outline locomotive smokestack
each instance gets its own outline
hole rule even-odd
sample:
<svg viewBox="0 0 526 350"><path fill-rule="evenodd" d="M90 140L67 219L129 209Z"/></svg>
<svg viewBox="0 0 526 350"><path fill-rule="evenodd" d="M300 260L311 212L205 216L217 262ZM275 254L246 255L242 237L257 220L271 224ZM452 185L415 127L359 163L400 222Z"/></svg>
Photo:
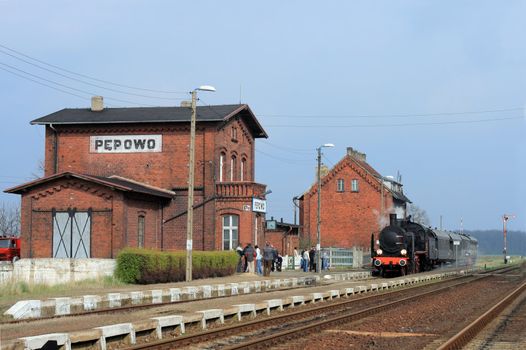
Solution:
<svg viewBox="0 0 526 350"><path fill-rule="evenodd" d="M390 214L390 225L392 226L396 226L397 224L397 215L395 214Z"/></svg>

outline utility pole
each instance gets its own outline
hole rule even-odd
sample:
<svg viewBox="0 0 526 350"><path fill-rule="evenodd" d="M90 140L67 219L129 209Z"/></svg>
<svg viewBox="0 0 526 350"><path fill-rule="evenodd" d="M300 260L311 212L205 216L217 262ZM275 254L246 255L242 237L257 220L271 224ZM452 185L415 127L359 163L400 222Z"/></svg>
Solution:
<svg viewBox="0 0 526 350"><path fill-rule="evenodd" d="M202 86L191 91L191 115L190 134L189 157L189 166L188 189L187 218L186 257L186 265L185 278L186 282L192 281L192 261L193 239L193 212L194 190L194 174L195 152L195 140L196 118L196 109L197 91L215 91L215 88L211 86Z"/></svg>
<svg viewBox="0 0 526 350"><path fill-rule="evenodd" d="M320 230L321 222L321 166L321 151L323 147L334 147L334 144L325 144L317 148L317 182L318 186L317 197L317 240L316 253L317 257L316 272L322 274L321 263L321 234Z"/></svg>
<svg viewBox="0 0 526 350"><path fill-rule="evenodd" d="M194 190L194 173L195 151L195 135L196 113L196 100L197 90L193 90L191 94L191 107L192 111L191 118L190 135L189 158L189 168L188 191L187 216L187 234L186 247L187 251L186 258L186 269L185 278L186 282L192 281L192 261L193 239L193 212Z"/></svg>
<svg viewBox="0 0 526 350"><path fill-rule="evenodd" d="M515 215L504 214L502 217L503 221L503 246L504 244L503 252L504 258L504 262L506 265L508 261L507 256L507 222L510 218L511 219L515 218Z"/></svg>

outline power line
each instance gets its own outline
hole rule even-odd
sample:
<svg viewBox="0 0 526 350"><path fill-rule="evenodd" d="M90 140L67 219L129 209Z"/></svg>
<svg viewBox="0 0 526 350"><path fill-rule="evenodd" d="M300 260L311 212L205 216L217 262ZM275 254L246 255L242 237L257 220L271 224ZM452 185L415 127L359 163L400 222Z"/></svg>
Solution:
<svg viewBox="0 0 526 350"><path fill-rule="evenodd" d="M172 94L185 94L189 92L183 91L171 91L151 89L142 88L133 86L116 83L109 81L96 78L83 74L74 72L60 67L43 61L27 55L6 46L0 44L0 47L15 53L18 55L22 56L34 61L56 69L85 78L100 82L111 85L116 86L142 91L146 91L150 92Z"/></svg>
<svg viewBox="0 0 526 350"><path fill-rule="evenodd" d="M300 159L295 159L285 158L273 155L262 151L258 149L254 150L258 153L260 153L270 158L284 162L288 162L286 163L293 162L310 162L310 160Z"/></svg>
<svg viewBox="0 0 526 350"><path fill-rule="evenodd" d="M495 118L487 119L483 119L464 121L455 121L433 122L425 123L421 122L415 123L389 124L380 124L368 125L364 124L348 125L320 125L322 124L314 125L291 124L273 125L266 125L266 127L273 128L340 128L366 128L389 127L397 127L420 126L445 125L452 124L463 124L482 123L486 122L499 121L514 120L525 119L521 116L519 117Z"/></svg>
<svg viewBox="0 0 526 350"><path fill-rule="evenodd" d="M65 90L60 89L33 79L29 78L17 73L11 71L5 68L1 67L0 68L0 69L10 73L21 78L28 80L46 87L65 93L74 96L78 97L84 100L88 99L87 97L75 94Z"/></svg>
<svg viewBox="0 0 526 350"><path fill-rule="evenodd" d="M41 69L71 80L84 84L106 90L128 95L140 97L153 99L174 100L181 100L185 98L178 98L164 97L152 96L140 94L132 93L121 90L110 88L84 81L80 79L74 78L69 76L41 66L20 58L19 58L0 49L0 52L22 61L33 66L35 66Z"/></svg>
<svg viewBox="0 0 526 350"><path fill-rule="evenodd" d="M91 95L99 95L96 93L87 91L79 89L45 78L39 76L25 71L17 68L5 63L0 62L0 65L6 66L13 70L15 70L22 73L53 84L75 91ZM126 100L119 99L114 97L105 96L105 98L112 100L136 105L143 106L156 107L153 105L145 104L141 104L134 102ZM14 74L13 72L1 67L0 68ZM78 95L74 96L82 97ZM19 76L21 75L15 74ZM35 80L29 79L33 81ZM48 85L42 84L46 86ZM59 90L63 92L63 90Z"/></svg>
<svg viewBox="0 0 526 350"><path fill-rule="evenodd" d="M505 112L520 111L524 111L524 107L513 107L515 108L496 109L490 110L472 111L450 112L423 113L411 114L368 114L360 115L362 114L352 115L327 115L323 114L315 115L305 115L283 114L259 114L259 116L273 118L315 118L313 119L322 118L326 119L329 118L341 119L364 118L396 118L419 117L442 116L465 115L481 114L492 113Z"/></svg>
<svg viewBox="0 0 526 350"><path fill-rule="evenodd" d="M312 149L299 149L286 146L278 145L276 145L264 140L260 140L260 142L277 149L291 153L305 155L309 153L314 154L314 150Z"/></svg>

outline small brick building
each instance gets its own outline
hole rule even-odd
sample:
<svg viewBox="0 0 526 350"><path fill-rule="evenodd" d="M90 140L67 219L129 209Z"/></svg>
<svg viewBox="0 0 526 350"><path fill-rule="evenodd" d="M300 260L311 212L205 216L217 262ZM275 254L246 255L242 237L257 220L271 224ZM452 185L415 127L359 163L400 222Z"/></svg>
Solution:
<svg viewBox="0 0 526 350"><path fill-rule="evenodd" d="M33 121L32 124L45 125L45 177L9 189L5 192L20 194L22 198L21 213L22 257L112 258L123 248L129 246L176 250L186 249L186 235L190 125L191 107L117 108L97 108L93 103L91 109L64 109ZM193 250L235 249L238 242L263 242L265 213L252 211L253 200L264 200L266 186L255 182L255 139L268 136L248 106L241 104L197 107L195 163Z"/></svg>
<svg viewBox="0 0 526 350"><path fill-rule="evenodd" d="M321 246L345 248L357 247L370 248L371 233L377 234L389 221L389 213L396 213L398 217L405 217L406 203L410 202L403 192L401 183L389 177L383 177L366 162L366 155L349 147L345 156L331 169L323 172L321 179L321 213L320 218ZM315 182L299 199L300 213L301 241L310 246L316 245L317 239L317 216L318 186Z"/></svg>

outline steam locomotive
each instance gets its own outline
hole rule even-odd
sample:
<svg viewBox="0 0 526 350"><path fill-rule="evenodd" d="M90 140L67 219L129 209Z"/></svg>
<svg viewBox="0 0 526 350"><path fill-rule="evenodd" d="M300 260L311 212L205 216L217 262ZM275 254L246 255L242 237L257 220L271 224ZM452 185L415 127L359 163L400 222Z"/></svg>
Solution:
<svg viewBox="0 0 526 350"><path fill-rule="evenodd" d="M375 250L374 233L371 238L371 247L373 272L383 277L388 275L397 276L426 271L443 265L452 264L456 266L468 266L476 263L478 242L475 238L468 235L430 228L411 221L411 218L398 220L395 214L390 214L390 225L380 231Z"/></svg>

